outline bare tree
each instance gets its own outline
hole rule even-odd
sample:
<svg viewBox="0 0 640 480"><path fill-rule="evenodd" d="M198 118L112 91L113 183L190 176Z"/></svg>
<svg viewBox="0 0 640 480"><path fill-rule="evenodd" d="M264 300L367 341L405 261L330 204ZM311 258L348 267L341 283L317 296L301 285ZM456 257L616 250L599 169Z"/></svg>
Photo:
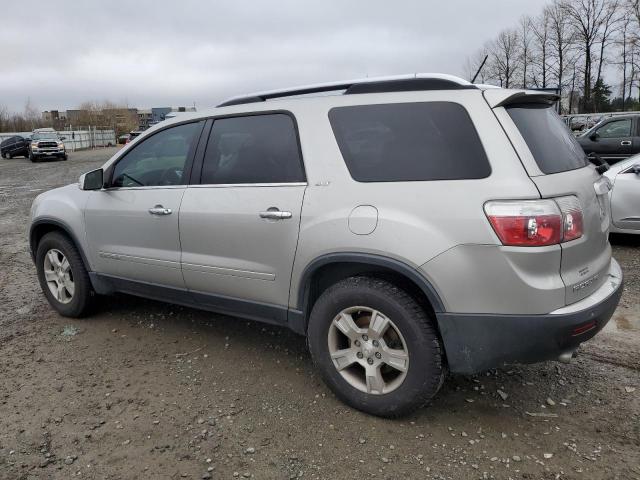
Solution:
<svg viewBox="0 0 640 480"><path fill-rule="evenodd" d="M529 67L532 54L532 46L531 48L533 32L532 19L528 16L522 16L519 21L518 41L519 61L521 69L522 81L522 88L527 88L528 80L528 76L531 72Z"/></svg>
<svg viewBox="0 0 640 480"><path fill-rule="evenodd" d="M533 58L533 63L537 72L533 76L533 80L535 85L543 88L547 88L548 84L549 71L548 67L549 61L550 38L552 34L551 27L551 21L549 8L545 8L540 16L536 20L532 22L532 31L535 42Z"/></svg>
<svg viewBox="0 0 640 480"><path fill-rule="evenodd" d="M583 109L585 112L591 110L592 88L592 83L593 51L594 47L599 41L602 26L606 20L607 12L608 0L573 0L566 2L564 10L569 18L575 31L576 37L576 41L581 45L583 62Z"/></svg>
<svg viewBox="0 0 640 480"><path fill-rule="evenodd" d="M606 10L604 16L599 40L600 42L600 53L598 61L598 67L596 81L600 81L602 78L602 69L605 62L605 50L615 39L615 34L619 31L620 25L623 20L623 15L621 15L621 10L619 0L609 0L606 6Z"/></svg>
<svg viewBox="0 0 640 480"><path fill-rule="evenodd" d="M502 31L491 45L490 50L490 75L498 82L501 87L508 88L514 87L514 82L518 69L518 58L519 54L518 41L518 31L509 29Z"/></svg>

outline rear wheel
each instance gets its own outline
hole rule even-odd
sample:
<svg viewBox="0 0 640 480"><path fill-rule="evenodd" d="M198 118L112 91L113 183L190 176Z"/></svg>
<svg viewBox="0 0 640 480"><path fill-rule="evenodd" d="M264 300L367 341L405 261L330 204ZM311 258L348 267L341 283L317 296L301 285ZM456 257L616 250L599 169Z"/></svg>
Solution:
<svg viewBox="0 0 640 480"><path fill-rule="evenodd" d="M8 159L12 159L13 157L12 153L9 150L6 155Z"/></svg>
<svg viewBox="0 0 640 480"><path fill-rule="evenodd" d="M309 320L308 339L311 354L325 381L338 397L353 407L371 414L389 417L404 415L427 403L439 390L445 375L443 352L440 341L432 320L414 298L394 284L382 279L358 276L345 279L327 289L315 303Z"/></svg>
<svg viewBox="0 0 640 480"><path fill-rule="evenodd" d="M75 245L64 235L58 232L52 232L45 235L39 242L36 254L36 264L39 282L44 293L51 306L61 314L70 317L80 317L86 315L91 307L93 294L88 274L83 261Z"/></svg>

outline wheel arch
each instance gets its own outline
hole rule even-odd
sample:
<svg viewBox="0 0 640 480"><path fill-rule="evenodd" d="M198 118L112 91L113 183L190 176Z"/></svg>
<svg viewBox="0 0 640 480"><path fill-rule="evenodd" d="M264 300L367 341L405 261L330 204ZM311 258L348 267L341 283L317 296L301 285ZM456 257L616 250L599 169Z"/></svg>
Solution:
<svg viewBox="0 0 640 480"><path fill-rule="evenodd" d="M89 273L91 270L90 265L81 245L70 227L65 223L57 219L49 218L40 218L32 223L30 227L29 236L30 253L33 261L35 262L36 253L40 240L48 233L55 231L62 233L70 239L79 252L85 267Z"/></svg>
<svg viewBox="0 0 640 480"><path fill-rule="evenodd" d="M306 334L308 319L314 303L324 290L334 283L350 276L367 274L387 278L405 289L434 314L446 311L444 305L438 293L430 281L414 268L401 261L388 257L373 254L355 253L335 253L323 255L310 262L301 274L295 308L299 318L295 320L296 325L291 325L294 330L300 333Z"/></svg>

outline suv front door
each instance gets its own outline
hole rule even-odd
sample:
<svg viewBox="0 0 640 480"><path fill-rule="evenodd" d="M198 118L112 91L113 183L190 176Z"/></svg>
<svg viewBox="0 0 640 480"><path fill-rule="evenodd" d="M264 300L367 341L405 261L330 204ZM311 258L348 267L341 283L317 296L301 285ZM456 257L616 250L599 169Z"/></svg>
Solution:
<svg viewBox="0 0 640 480"><path fill-rule="evenodd" d="M106 189L91 192L85 210L86 233L91 250L92 263L97 273L123 279L185 289L180 267L180 250L178 224L178 213L190 171L196 145L204 125L202 121L183 124L163 129L144 139L136 145L106 171Z"/></svg>
<svg viewBox="0 0 640 480"><path fill-rule="evenodd" d="M611 163L627 158L633 153L633 145L636 127L632 118L617 119L613 118L604 123L599 127L589 134L588 138L581 139L580 143L584 148L586 153L595 153L601 156L605 160Z"/></svg>
<svg viewBox="0 0 640 480"><path fill-rule="evenodd" d="M186 189L180 212L180 239L182 250L182 269L186 285L195 300L203 306L247 317L259 317L277 323L285 323L292 267L298 238L301 208L306 182L294 119L284 112L214 119L197 181Z"/></svg>

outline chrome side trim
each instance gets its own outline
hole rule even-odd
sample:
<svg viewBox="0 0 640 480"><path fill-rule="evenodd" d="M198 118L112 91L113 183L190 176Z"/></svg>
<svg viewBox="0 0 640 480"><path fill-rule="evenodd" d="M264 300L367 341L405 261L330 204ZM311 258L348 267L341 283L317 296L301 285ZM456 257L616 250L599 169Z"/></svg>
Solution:
<svg viewBox="0 0 640 480"><path fill-rule="evenodd" d="M173 261L156 259L145 257L140 257L121 254L110 252L99 251L98 255L102 258L113 260L123 261L148 265L160 266L165 267L179 269L180 267L179 262L175 262Z"/></svg>
<svg viewBox="0 0 640 480"><path fill-rule="evenodd" d="M195 264L183 263L181 267L185 270L202 273L230 276L253 279L267 281L275 281L276 275L272 273L228 268Z"/></svg>
<svg viewBox="0 0 640 480"><path fill-rule="evenodd" d="M188 188L223 188L244 187L242 188L251 187L293 187L308 186L307 182L294 182L292 183L254 183L232 184L197 184L189 185Z"/></svg>

